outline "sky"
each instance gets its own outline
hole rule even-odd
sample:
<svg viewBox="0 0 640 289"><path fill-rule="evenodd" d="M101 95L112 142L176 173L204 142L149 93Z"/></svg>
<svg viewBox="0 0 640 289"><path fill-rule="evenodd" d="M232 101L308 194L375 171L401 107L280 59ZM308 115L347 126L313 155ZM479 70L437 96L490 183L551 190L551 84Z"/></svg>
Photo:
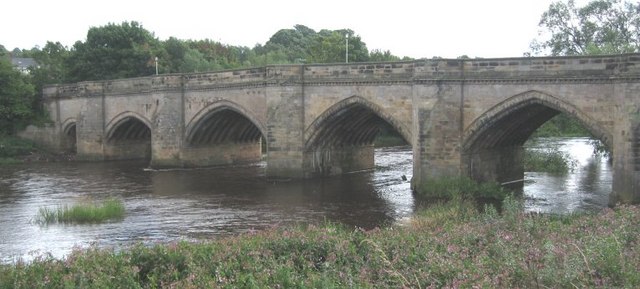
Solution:
<svg viewBox="0 0 640 289"><path fill-rule="evenodd" d="M162 41L172 37L185 40L211 39L225 44L252 47L258 44L264 44L277 30L293 28L298 23L317 31L324 29L352 29L366 44L369 49L389 50L393 55L417 58L430 58L435 57L454 58L460 56L491 58L498 57L519 57L529 50L530 41L539 37L539 19L554 0L390 0L386 1L370 0L318 0L314 1L294 0L166 0L162 1L134 0L54 0L23 0L19 1L7 1L1 5L3 12L0 18L0 44L10 51L15 48L28 49L36 46L43 47L47 41L58 42L70 47L77 41L85 41L88 28L127 21L136 21Z"/></svg>

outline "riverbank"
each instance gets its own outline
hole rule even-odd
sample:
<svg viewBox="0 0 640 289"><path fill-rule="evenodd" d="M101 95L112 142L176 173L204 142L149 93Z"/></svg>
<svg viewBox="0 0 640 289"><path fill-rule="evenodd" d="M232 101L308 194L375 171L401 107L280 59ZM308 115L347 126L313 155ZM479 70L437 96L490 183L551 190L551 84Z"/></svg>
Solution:
<svg viewBox="0 0 640 289"><path fill-rule="evenodd" d="M52 153L38 146L34 143L32 141L12 136L0 136L0 165L15 164L37 162L51 162L70 161L75 160L75 154L71 153Z"/></svg>
<svg viewBox="0 0 640 289"><path fill-rule="evenodd" d="M523 214L521 202L508 198L500 215L491 207L480 213L471 202L456 201L438 205L417 214L413 219L402 224L366 231L332 224L279 228L199 243L183 242L149 247L140 245L125 249L111 250L93 248L75 250L64 261L45 256L31 262L0 266L0 288L280 288L418 288L441 287L520 288L615 287L636 288L640 286L640 277L637 273L640 263L640 207L622 206L597 213L566 216Z"/></svg>

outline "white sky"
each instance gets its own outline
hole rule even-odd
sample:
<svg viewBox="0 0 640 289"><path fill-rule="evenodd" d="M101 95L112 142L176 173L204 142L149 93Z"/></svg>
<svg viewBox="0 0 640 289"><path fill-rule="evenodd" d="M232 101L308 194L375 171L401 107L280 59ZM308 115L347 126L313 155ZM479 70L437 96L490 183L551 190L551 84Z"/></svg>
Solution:
<svg viewBox="0 0 640 289"><path fill-rule="evenodd" d="M0 18L0 43L7 49L41 47L48 41L59 42L70 47L78 40L85 41L88 28L126 21L136 21L163 41L171 36L181 39L212 39L226 44L252 47L257 43L263 44L279 29L290 28L299 23L315 30L350 28L363 39L369 49L390 50L392 54L417 58L438 56L448 58L454 58L465 54L471 57L518 57L528 50L530 42L538 36L538 23L543 12L547 10L552 0L440 0L436 1L406 0L377 1L343 0L225 0L221 1L177 0L83 0L12 0L3 2L0 6L3 12Z"/></svg>

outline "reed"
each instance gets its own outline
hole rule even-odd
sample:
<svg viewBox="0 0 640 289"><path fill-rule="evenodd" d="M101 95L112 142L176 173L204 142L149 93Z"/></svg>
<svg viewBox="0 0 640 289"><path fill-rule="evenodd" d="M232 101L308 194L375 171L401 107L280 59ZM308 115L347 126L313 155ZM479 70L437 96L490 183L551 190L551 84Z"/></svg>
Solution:
<svg viewBox="0 0 640 289"><path fill-rule="evenodd" d="M72 206L59 206L54 209L46 207L40 208L36 219L37 224L45 225L55 223L99 223L111 220L124 218L125 208L122 201L115 199L108 199L99 204L93 203L86 203L76 204Z"/></svg>

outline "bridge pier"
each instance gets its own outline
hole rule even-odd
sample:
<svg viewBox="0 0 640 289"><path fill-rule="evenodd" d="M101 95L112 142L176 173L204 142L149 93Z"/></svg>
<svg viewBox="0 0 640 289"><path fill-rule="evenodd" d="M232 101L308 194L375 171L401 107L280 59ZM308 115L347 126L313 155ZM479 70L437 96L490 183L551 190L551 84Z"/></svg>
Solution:
<svg viewBox="0 0 640 289"><path fill-rule="evenodd" d="M262 158L261 143L257 142L258 143L231 143L217 144L205 147L186 147L182 149L180 156L183 166L188 167L201 167L225 165L239 164L257 162Z"/></svg>
<svg viewBox="0 0 640 289"><path fill-rule="evenodd" d="M513 146L509 147L504 147L496 149L483 149L466 154L462 156L463 163L466 167L464 171L465 175L478 182L489 182L508 183L524 179L524 165L523 160L524 148L521 146ZM512 187L524 184L521 182L516 182Z"/></svg>
<svg viewBox="0 0 640 289"><path fill-rule="evenodd" d="M352 172L372 169L375 167L374 158L374 145L368 145L366 146L352 146L337 148L318 148L314 150L305 152L305 168L304 166L305 178L331 176Z"/></svg>

